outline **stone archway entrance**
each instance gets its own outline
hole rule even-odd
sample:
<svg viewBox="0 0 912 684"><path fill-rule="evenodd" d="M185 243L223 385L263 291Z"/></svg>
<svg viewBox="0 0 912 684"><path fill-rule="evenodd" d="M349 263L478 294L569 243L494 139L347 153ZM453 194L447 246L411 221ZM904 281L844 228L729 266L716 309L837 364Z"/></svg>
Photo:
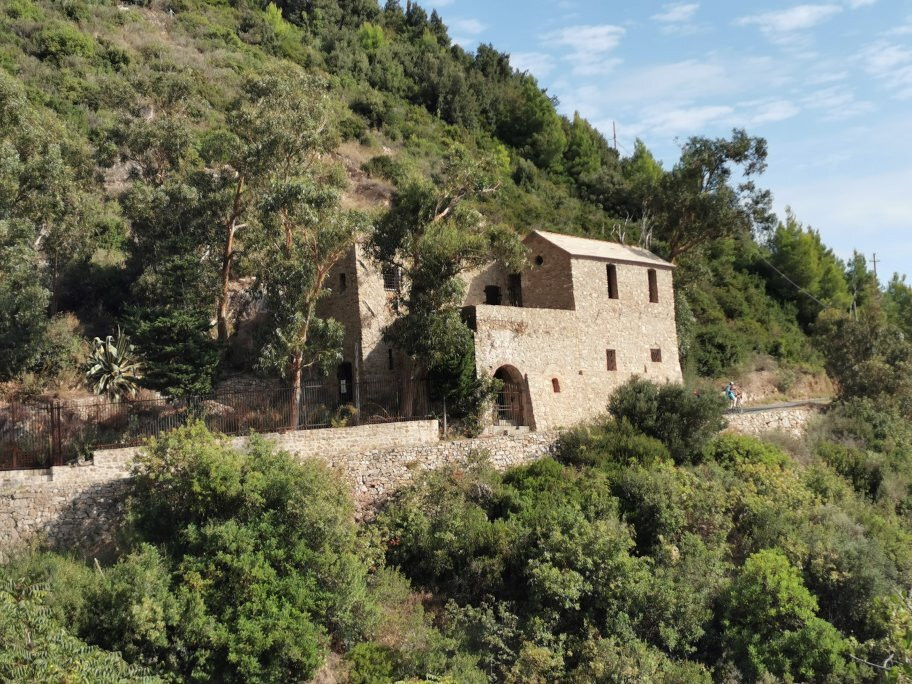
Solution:
<svg viewBox="0 0 912 684"><path fill-rule="evenodd" d="M526 396L525 385L522 374L514 367L509 365L501 367L494 373L494 377L502 382L502 386L496 395L494 413L494 424L500 426L523 426L529 424L526 408Z"/></svg>

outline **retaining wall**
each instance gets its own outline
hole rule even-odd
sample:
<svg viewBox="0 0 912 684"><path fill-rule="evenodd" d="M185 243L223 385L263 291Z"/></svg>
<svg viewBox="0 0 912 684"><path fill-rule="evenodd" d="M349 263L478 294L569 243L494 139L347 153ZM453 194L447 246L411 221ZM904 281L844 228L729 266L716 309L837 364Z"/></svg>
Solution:
<svg viewBox="0 0 912 684"><path fill-rule="evenodd" d="M364 517L393 492L412 481L418 473L450 463L459 463L480 452L485 452L496 468L503 469L537 459L550 451L556 435L544 433L527 433L515 436L495 436L442 442L438 439L438 421L432 420L264 435L279 447L301 458L318 458L350 481L360 517ZM11 471L0 474L0 561L13 550L34 541L44 541L50 548L102 556L112 551L133 461L140 447L96 451L92 464L55 467L45 471ZM246 438L232 439L240 446Z"/></svg>
<svg viewBox="0 0 912 684"><path fill-rule="evenodd" d="M797 437L802 437L810 419L818 414L820 407L813 405L798 406L767 409L760 411L728 414L726 418L729 430L750 435L760 435L766 432L777 431L785 432Z"/></svg>

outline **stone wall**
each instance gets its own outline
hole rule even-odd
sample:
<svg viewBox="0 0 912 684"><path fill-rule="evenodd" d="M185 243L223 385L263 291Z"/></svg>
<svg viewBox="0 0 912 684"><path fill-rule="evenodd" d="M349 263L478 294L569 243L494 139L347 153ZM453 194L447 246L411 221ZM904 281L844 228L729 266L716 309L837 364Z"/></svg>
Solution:
<svg viewBox="0 0 912 684"><path fill-rule="evenodd" d="M778 431L785 432L796 437L802 437L811 418L817 415L820 407L811 405L767 409L759 411L728 414L726 418L729 430L743 434L754 435L760 435L767 432Z"/></svg>
<svg viewBox="0 0 912 684"><path fill-rule="evenodd" d="M485 452L497 468L504 469L534 460L549 452L556 436L540 433L448 441L439 441L437 420L265 435L278 446L302 458L316 458L322 460L349 481L361 516L367 515L393 492L413 481L417 474L446 464L464 462L474 454ZM92 464L56 467L45 471L12 471L0 474L0 557L32 541L45 540L51 548L76 551L89 555L103 556L111 552L134 457L140 448L96 450ZM240 446L246 438L233 438Z"/></svg>

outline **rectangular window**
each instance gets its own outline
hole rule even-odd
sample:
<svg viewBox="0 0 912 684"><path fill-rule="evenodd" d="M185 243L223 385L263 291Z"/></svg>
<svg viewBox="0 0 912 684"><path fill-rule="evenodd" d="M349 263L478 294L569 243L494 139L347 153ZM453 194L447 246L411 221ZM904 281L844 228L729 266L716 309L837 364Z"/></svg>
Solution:
<svg viewBox="0 0 912 684"><path fill-rule="evenodd" d="M344 293L347 289L347 277L345 273L339 273L339 292Z"/></svg>
<svg viewBox="0 0 912 684"><path fill-rule="evenodd" d="M393 371L394 367L394 353L392 348L388 348L388 369Z"/></svg>
<svg viewBox="0 0 912 684"><path fill-rule="evenodd" d="M606 264L607 278L607 283L609 298L612 299L618 299L617 267L613 264Z"/></svg>
<svg viewBox="0 0 912 684"><path fill-rule="evenodd" d="M501 287L494 285L489 285L484 288L485 296L485 304L499 306L502 302Z"/></svg>
<svg viewBox="0 0 912 684"><path fill-rule="evenodd" d="M517 273L508 275L508 296L510 306L518 307L522 307L522 295L521 274Z"/></svg>
<svg viewBox="0 0 912 684"><path fill-rule="evenodd" d="M399 292L401 288L401 271L397 266L389 265L385 265L382 270L384 289L385 291Z"/></svg>
<svg viewBox="0 0 912 684"><path fill-rule="evenodd" d="M650 303L659 303L659 298L656 269L648 269L649 297Z"/></svg>
<svg viewBox="0 0 912 684"><path fill-rule="evenodd" d="M607 371L616 371L617 369L616 350L612 349L608 349L606 351L606 355Z"/></svg>
<svg viewBox="0 0 912 684"><path fill-rule="evenodd" d="M559 380L558 378L552 378L552 388L554 393L560 393L561 391Z"/></svg>
<svg viewBox="0 0 912 684"><path fill-rule="evenodd" d="M660 363L662 360L662 356L661 349L657 348L650 349L651 361L654 363Z"/></svg>

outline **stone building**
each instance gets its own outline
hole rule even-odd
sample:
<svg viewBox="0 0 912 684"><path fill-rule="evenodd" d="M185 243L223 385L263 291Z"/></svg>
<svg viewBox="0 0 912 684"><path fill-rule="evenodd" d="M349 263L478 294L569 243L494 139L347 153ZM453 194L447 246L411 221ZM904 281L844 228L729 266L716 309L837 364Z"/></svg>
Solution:
<svg viewBox="0 0 912 684"><path fill-rule="evenodd" d="M501 379L504 385L491 419L496 426L525 426L540 431L570 425L602 413L613 390L636 374L660 382L681 382L672 281L673 266L646 250L604 241L536 231L523 239L528 251L528 266L520 273L508 273L498 264L467 274L463 316L475 337L476 371ZM383 329L393 319L395 302L402 286L400 274L393 268L380 269L358 244L337 264L330 277L331 294L323 301L321 315L334 317L344 324L343 363L336 374L343 394L355 381L399 382L403 357L383 341Z"/></svg>

